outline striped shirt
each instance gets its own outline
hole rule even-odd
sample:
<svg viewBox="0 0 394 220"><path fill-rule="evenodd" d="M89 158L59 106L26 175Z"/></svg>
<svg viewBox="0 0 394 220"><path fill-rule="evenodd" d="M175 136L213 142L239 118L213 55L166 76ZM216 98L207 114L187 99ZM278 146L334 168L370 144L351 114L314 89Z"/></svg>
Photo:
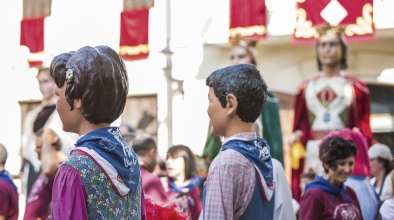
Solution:
<svg viewBox="0 0 394 220"><path fill-rule="evenodd" d="M225 220L240 219L248 206L253 194L253 190L255 186L256 176L256 171L252 163L239 152L230 149L225 151L221 151L211 164L208 172L208 176L205 185L204 219L221 219ZM257 138L256 132L248 132L246 133L240 133L233 136L230 138L241 138L249 140Z"/></svg>

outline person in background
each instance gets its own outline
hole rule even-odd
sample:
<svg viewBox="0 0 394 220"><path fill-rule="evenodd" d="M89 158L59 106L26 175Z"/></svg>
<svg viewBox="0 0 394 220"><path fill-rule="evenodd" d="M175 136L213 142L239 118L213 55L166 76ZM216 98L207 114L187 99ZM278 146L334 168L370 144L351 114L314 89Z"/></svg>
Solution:
<svg viewBox="0 0 394 220"><path fill-rule="evenodd" d="M349 141L337 136L334 136L323 140L320 146L319 153L319 157L321 160L324 168L324 172L323 176L317 175L314 181L306 184L304 195L301 197L299 218L303 220L306 219L321 219L319 220L329 219L348 220L346 219L363 220L358 199L353 189L344 185L344 182L349 178L353 171L355 157L357 153L357 149L353 142Z"/></svg>
<svg viewBox="0 0 394 220"><path fill-rule="evenodd" d="M381 218L383 220L390 220L394 219L394 194L392 193L390 197L384 201L380 208L380 212ZM390 174L391 182L391 190L394 192L394 161L393 159L390 163L391 170L392 170Z"/></svg>
<svg viewBox="0 0 394 220"><path fill-rule="evenodd" d="M5 165L7 161L7 150L3 144L0 144L0 220L18 220L19 211L18 194L16 185L15 185L11 176L7 170L5 170Z"/></svg>
<svg viewBox="0 0 394 220"><path fill-rule="evenodd" d="M36 142L36 150L39 160L42 161L41 166L42 172L36 180L33 185L30 193L28 196L24 216L24 220L48 219L51 213L52 189L54 178L59 168L60 164L66 160L67 156L61 151L62 145L61 139L54 131L60 129L52 129L50 124L45 131L39 130L36 134L37 137ZM44 142L43 139L47 139Z"/></svg>
<svg viewBox="0 0 394 220"><path fill-rule="evenodd" d="M342 29L328 24L317 29L319 36L316 45L317 62L320 75L304 80L298 87L297 92L295 97L293 133L290 143L292 148L302 143L302 148L306 153L306 157L298 152L292 152L292 162L298 162L292 168L292 186L293 198L299 201L300 197L299 180L301 174L311 171L321 175L324 172L319 157L319 145L323 137L333 130L339 130L345 128L358 128L366 138L369 145L371 145L373 137L370 126L370 100L369 89L365 83L357 79L346 74L345 70L348 66L347 59L348 49L342 37Z"/></svg>
<svg viewBox="0 0 394 220"><path fill-rule="evenodd" d="M303 174L302 175L300 181L301 197L304 193L306 184L311 182L315 179L316 175L315 173L311 172ZM300 204L293 198L292 197L293 210L295 214L297 219L299 219L299 214Z"/></svg>
<svg viewBox="0 0 394 220"><path fill-rule="evenodd" d="M279 104L279 100L272 91L268 90L267 93L267 98L260 116L258 118L253 125L253 129L259 137L263 137L267 142L270 147L272 159L273 158L277 159L284 166L283 142L279 111L280 107ZM257 68L257 60L256 41L244 39L237 37L232 42L232 47L230 51L230 65L243 64L254 64ZM210 128L208 130L208 137L203 152L204 157L211 161L216 157L220 150L221 144L220 137L212 135Z"/></svg>
<svg viewBox="0 0 394 220"><path fill-rule="evenodd" d="M296 214L294 210L292 199L291 187L286 177L286 174L282 164L274 158L272 158L273 170L276 181L275 184L274 202L275 200L274 213L273 220L280 220L284 219L289 220L296 220Z"/></svg>
<svg viewBox="0 0 394 220"><path fill-rule="evenodd" d="M343 138L347 140L353 141L357 149L357 154L355 157L354 165L354 169L351 175L344 184L354 190L357 196L360 206L363 218L364 219L374 219L377 214L378 209L379 201L376 195L375 191L369 182L370 170L370 164L368 156L368 146L367 141L364 135L356 129L353 130L348 128L347 128L329 133L325 138L328 138L334 136L338 136Z"/></svg>
<svg viewBox="0 0 394 220"><path fill-rule="evenodd" d="M135 128L128 123L124 122L120 124L119 128L123 138L126 143L128 143L129 146L132 146L133 144L133 142L136 136L136 132Z"/></svg>
<svg viewBox="0 0 394 220"><path fill-rule="evenodd" d="M371 174L372 178L370 179L370 183L374 188L381 202L389 198L392 194L390 173L391 169L389 165L391 160L393 160L393 156L390 148L386 145L380 143L376 143L369 148L368 153L371 165Z"/></svg>
<svg viewBox="0 0 394 220"><path fill-rule="evenodd" d="M64 131L76 133L82 137L76 142L74 151L61 165L55 177L52 193L52 219L145 219L145 208L138 157L133 150L122 138L119 128L110 126L121 115L124 110L129 89L128 75L124 62L115 50L107 46L101 45L95 47L85 46L76 51L72 51L55 56L51 63L50 72L55 80L56 86L55 92L58 97L56 107L62 122Z"/></svg>
<svg viewBox="0 0 394 220"><path fill-rule="evenodd" d="M207 112L211 122L211 133L216 136L223 136L225 139L219 155L214 159L209 168L207 179L205 183L203 201L203 219L274 219L275 204L274 197L276 176L273 170L273 164L268 144L264 139L257 137L257 133L252 131L253 124L260 115L266 98L267 87L258 70L253 64L238 64L219 69L210 74L206 80L206 84L209 88L208 96L209 104Z"/></svg>
<svg viewBox="0 0 394 220"><path fill-rule="evenodd" d="M22 135L21 152L23 160L21 177L22 175L22 192L26 195L26 199L30 193L31 187L41 172L41 162L38 158L36 151L35 153L36 145L36 137L35 133L43 129L52 123L62 124L56 109L56 102L57 98L55 92L56 85L54 80L51 76L49 67L42 67L38 70L37 77L40 91L43 97L40 105L27 112L24 119L22 130ZM65 147L61 150L66 154L69 154L72 149L77 138L77 135L63 132L59 134Z"/></svg>
<svg viewBox="0 0 394 220"><path fill-rule="evenodd" d="M158 156L157 159L157 164L153 173L159 177L160 178L169 176L167 174L165 163L165 159L160 156Z"/></svg>
<svg viewBox="0 0 394 220"><path fill-rule="evenodd" d="M304 193L306 184L311 182L315 179L316 175L316 173L310 172L308 173L306 173L302 175L300 181L301 195L305 194Z"/></svg>
<svg viewBox="0 0 394 220"><path fill-rule="evenodd" d="M190 213L192 220L197 220L199 216L202 209L202 204L200 196L200 191L199 186L203 178L198 174L196 159L193 153L190 148L184 145L176 145L169 148L167 152L166 166L167 172L168 177L167 182L164 186L171 201L175 201L178 205L178 207L186 213Z"/></svg>
<svg viewBox="0 0 394 220"><path fill-rule="evenodd" d="M142 189L145 194L145 198L150 198L155 204L162 205L168 203L168 197L158 176L153 173L156 167L157 163L157 146L155 141L150 135L144 134L145 135L140 135L136 137L132 146L134 151L138 156L138 161L140 166L140 170L142 179Z"/></svg>

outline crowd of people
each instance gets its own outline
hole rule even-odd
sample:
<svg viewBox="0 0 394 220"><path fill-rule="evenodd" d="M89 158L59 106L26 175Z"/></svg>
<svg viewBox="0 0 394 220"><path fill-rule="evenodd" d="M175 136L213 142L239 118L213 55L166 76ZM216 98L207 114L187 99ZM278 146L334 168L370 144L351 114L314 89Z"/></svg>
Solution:
<svg viewBox="0 0 394 220"><path fill-rule="evenodd" d="M206 80L209 104L207 110L210 121L208 137L202 158L194 154L190 147L181 144L169 146L165 159L160 160L155 139L147 134L137 134L131 125L123 123L118 127L111 124L123 113L129 89L129 80L124 62L114 50L107 46L85 47L55 56L49 68L40 69L37 76L44 101L26 116L22 142L23 162L20 177L23 181L23 193L27 195L25 213L20 213L18 206L18 190L11 176L5 169L8 150L0 143L0 219L16 219L23 214L23 219L260 219L280 220L305 219L394 219L394 163L392 151L387 145L374 141L369 122L370 108L368 88L365 83L346 74L347 62L347 46L342 38L340 28L326 27L320 30L316 46L318 68L322 74L306 80L300 84L295 101L294 131L291 142L293 149L291 182L287 179L283 165L283 143L279 117L279 101L268 87L256 65L255 44L235 44L231 50L230 65L216 70L210 74Z"/></svg>

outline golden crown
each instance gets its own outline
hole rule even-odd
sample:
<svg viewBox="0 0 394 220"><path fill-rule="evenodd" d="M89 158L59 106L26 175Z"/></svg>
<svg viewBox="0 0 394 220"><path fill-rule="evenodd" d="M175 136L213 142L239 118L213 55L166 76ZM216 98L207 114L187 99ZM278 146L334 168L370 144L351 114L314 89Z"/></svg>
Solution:
<svg viewBox="0 0 394 220"><path fill-rule="evenodd" d="M230 42L231 46L238 46L238 45L246 47L256 47L258 42L258 40L255 40L243 37L241 35L237 35L236 37L230 39Z"/></svg>
<svg viewBox="0 0 394 220"><path fill-rule="evenodd" d="M318 26L316 28L316 32L320 35L318 36L327 35L331 35L340 36L344 32L345 28L338 26L333 26L328 23L324 24L326 25Z"/></svg>

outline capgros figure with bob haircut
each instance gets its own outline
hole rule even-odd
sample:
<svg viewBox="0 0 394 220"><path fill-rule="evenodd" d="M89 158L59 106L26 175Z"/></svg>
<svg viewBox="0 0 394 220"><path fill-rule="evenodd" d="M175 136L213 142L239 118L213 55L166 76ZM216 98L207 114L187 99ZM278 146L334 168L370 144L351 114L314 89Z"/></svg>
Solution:
<svg viewBox="0 0 394 220"><path fill-rule="evenodd" d="M326 173L328 173L328 169L323 165L328 165L331 169L335 171L337 168L337 160L342 160L347 158L351 156L355 157L357 153L357 149L353 141L349 140L345 140L345 139L339 136L333 136L322 140L319 151L319 159L322 161L325 174Z"/></svg>
<svg viewBox="0 0 394 220"><path fill-rule="evenodd" d="M74 109L74 99L81 99L83 111L82 115L85 119L94 124L105 123L112 123L120 116L124 109L129 88L127 71L123 61L117 53L111 48L107 46L98 46L94 47L86 46L77 50L55 56L51 63L50 71L55 80L57 87L62 88L66 83L65 97L72 110Z"/></svg>
<svg viewBox="0 0 394 220"><path fill-rule="evenodd" d="M206 85L213 88L215 94L218 98L223 108L227 105L226 96L232 94L237 98L238 106L236 113L243 122L254 122L260 115L267 96L267 86L258 69L254 65L248 64L239 64L230 66L214 71L206 80Z"/></svg>

